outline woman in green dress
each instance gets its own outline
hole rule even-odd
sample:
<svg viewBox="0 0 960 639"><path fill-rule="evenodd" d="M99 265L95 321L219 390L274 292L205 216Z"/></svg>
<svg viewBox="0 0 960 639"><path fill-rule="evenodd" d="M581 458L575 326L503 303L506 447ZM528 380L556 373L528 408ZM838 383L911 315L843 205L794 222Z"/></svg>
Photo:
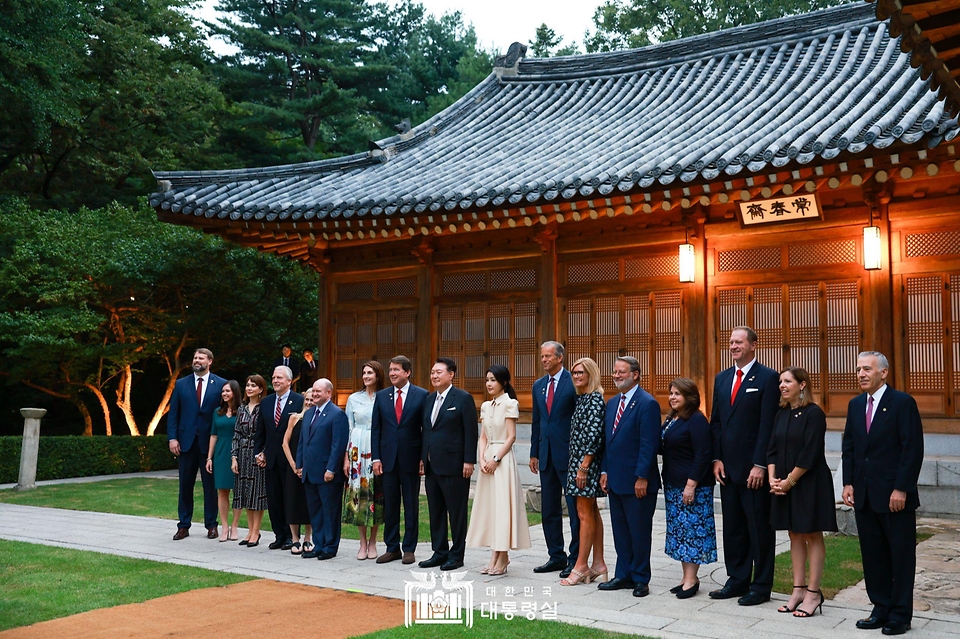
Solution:
<svg viewBox="0 0 960 639"><path fill-rule="evenodd" d="M228 514L230 510L230 492L235 486L235 476L232 470L231 450L241 393L237 380L230 380L222 387L220 408L213 414L209 447L209 456L206 462L207 472L213 473L215 485L218 491L218 505L223 531L219 539L220 543L238 539L238 525L241 509L234 509L232 525L228 527Z"/></svg>

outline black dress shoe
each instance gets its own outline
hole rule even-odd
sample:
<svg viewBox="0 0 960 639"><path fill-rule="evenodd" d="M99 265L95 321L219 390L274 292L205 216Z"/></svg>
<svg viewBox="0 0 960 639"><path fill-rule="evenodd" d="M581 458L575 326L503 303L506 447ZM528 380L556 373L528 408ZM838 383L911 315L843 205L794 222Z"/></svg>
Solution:
<svg viewBox="0 0 960 639"><path fill-rule="evenodd" d="M623 578L614 578L614 579L598 584L598 590L610 591L624 589L632 589L636 587L636 585L632 580Z"/></svg>
<svg viewBox="0 0 960 639"><path fill-rule="evenodd" d="M761 604L770 601L770 594L764 595L758 592L751 590L738 599L737 603L742 606L752 606Z"/></svg>
<svg viewBox="0 0 960 639"><path fill-rule="evenodd" d="M534 568L534 573L547 573L561 571L567 567L567 562L563 559L552 559L542 565Z"/></svg>
<svg viewBox="0 0 960 639"><path fill-rule="evenodd" d="M448 571L463 567L464 565L463 560L448 560L442 564L441 569L443 571Z"/></svg>
<svg viewBox="0 0 960 639"><path fill-rule="evenodd" d="M328 560L333 558L337 556L335 552L321 552L318 556L319 561L320 560Z"/></svg>
<svg viewBox="0 0 960 639"><path fill-rule="evenodd" d="M870 630L881 628L887 624L887 620L874 615L872 615L866 618L858 620L856 623L857 628Z"/></svg>
<svg viewBox="0 0 960 639"><path fill-rule="evenodd" d="M679 591L674 594L679 599L685 599L690 598L696 595L699 589L700 583L699 581L691 587L687 589L682 589L682 583Z"/></svg>
<svg viewBox="0 0 960 639"><path fill-rule="evenodd" d="M419 562L418 566L421 568L431 568L443 565L446 560L444 557L435 554L427 560Z"/></svg>
<svg viewBox="0 0 960 639"><path fill-rule="evenodd" d="M911 625L910 621L894 621L890 620L884 625L882 630L882 634L887 635L898 635L903 634L910 629Z"/></svg>
<svg viewBox="0 0 960 639"><path fill-rule="evenodd" d="M289 539L284 541L281 547L282 550L289 550L293 548L293 543L292 539Z"/></svg>
<svg viewBox="0 0 960 639"><path fill-rule="evenodd" d="M646 597L650 593L648 585L636 585L633 590L633 597Z"/></svg>
<svg viewBox="0 0 960 639"><path fill-rule="evenodd" d="M748 593L748 589L744 588L736 588L729 585L725 585L721 589L709 592L709 597L713 599L728 599L736 597L740 597Z"/></svg>
<svg viewBox="0 0 960 639"><path fill-rule="evenodd" d="M284 540L280 539L282 540L277 540L269 544L268 547L270 550L274 550L281 549L284 543Z"/></svg>
<svg viewBox="0 0 960 639"><path fill-rule="evenodd" d="M561 579L567 579L571 574L573 569L573 565L568 564L564 569L560 571L559 575Z"/></svg>
<svg viewBox="0 0 960 639"><path fill-rule="evenodd" d="M301 559L314 559L319 557L321 553L318 549L314 549L309 551L301 553Z"/></svg>

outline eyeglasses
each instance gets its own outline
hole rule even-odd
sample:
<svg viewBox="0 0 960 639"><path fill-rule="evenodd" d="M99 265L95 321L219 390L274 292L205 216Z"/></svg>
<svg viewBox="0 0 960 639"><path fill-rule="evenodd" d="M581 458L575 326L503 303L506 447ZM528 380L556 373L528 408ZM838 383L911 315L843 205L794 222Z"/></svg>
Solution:
<svg viewBox="0 0 960 639"><path fill-rule="evenodd" d="M585 371L573 371L570 373L574 376L582 376L586 374Z"/></svg>

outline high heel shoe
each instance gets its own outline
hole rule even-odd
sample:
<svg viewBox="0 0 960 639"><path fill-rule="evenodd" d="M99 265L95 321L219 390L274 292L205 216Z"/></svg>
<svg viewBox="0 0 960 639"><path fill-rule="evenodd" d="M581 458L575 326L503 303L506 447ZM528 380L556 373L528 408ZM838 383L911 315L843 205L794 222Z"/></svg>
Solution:
<svg viewBox="0 0 960 639"><path fill-rule="evenodd" d="M682 591L683 589L683 583L681 583L671 588L669 591L672 594L676 594Z"/></svg>
<svg viewBox="0 0 960 639"><path fill-rule="evenodd" d="M591 568L589 570L590 581L594 583L604 583L608 581L608 570L596 571Z"/></svg>
<svg viewBox="0 0 960 639"><path fill-rule="evenodd" d="M802 600L793 608L789 608L789 603L782 606L777 609L777 613L793 613L800 604ZM806 589L806 584L801 585L794 585L793 588L794 590L799 589Z"/></svg>
<svg viewBox="0 0 960 639"><path fill-rule="evenodd" d="M572 586L582 584L589 584L591 581L591 573L588 569L587 573L582 573L574 569L571 572L570 576L560 580L560 586Z"/></svg>
<svg viewBox="0 0 960 639"><path fill-rule="evenodd" d="M674 595L679 599L685 599L690 598L697 594L700 586L700 582L698 582L689 588L685 589L681 588L681 590Z"/></svg>
<svg viewBox="0 0 960 639"><path fill-rule="evenodd" d="M813 610L809 612L798 607L792 615L797 618L808 618L813 616L815 612L819 609L820 614L822 615L822 605L825 599L825 597L820 589L815 591L808 588L806 592L814 592L820 595L820 601L814 606Z"/></svg>
<svg viewBox="0 0 960 639"><path fill-rule="evenodd" d="M255 547L259 545L259 542L262 535L258 534L257 540L248 542L246 546L247 548L251 548Z"/></svg>
<svg viewBox="0 0 960 639"><path fill-rule="evenodd" d="M490 576L499 576L507 574L507 569L510 562L509 561L501 568L496 567L489 569L487 573Z"/></svg>

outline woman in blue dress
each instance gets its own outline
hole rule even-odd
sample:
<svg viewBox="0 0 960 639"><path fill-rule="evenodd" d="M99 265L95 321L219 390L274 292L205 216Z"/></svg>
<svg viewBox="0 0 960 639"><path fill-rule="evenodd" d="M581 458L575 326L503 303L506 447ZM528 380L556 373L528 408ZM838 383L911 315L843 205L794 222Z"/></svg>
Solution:
<svg viewBox="0 0 960 639"><path fill-rule="evenodd" d="M215 486L218 492L218 504L222 527L222 532L219 538L220 542L238 539L238 525L241 509L233 509L233 521L228 526L228 514L230 510L230 492L235 486L235 476L232 470L231 451L241 394L238 382L230 379L222 388L220 408L215 412L212 418L208 457L206 461L206 471L213 473Z"/></svg>
<svg viewBox="0 0 960 639"><path fill-rule="evenodd" d="M668 402L671 408L661 430L662 479L666 509L666 528L665 551L668 556L681 562L683 575L681 583L671 589L678 599L693 597L699 590L698 565L717 562L717 548L713 504L714 477L712 471L712 441L709 422L699 410L701 401L699 389L692 379L680 377L671 382Z"/></svg>

